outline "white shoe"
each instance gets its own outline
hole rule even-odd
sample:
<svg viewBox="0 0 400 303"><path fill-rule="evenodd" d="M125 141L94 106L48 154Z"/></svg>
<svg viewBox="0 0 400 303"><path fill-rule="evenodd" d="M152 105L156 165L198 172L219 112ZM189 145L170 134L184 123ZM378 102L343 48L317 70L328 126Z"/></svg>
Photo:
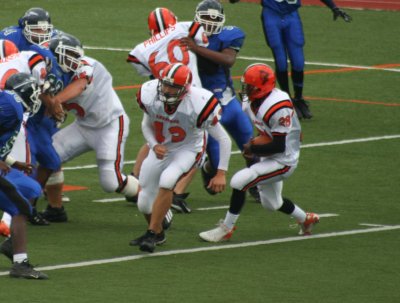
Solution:
<svg viewBox="0 0 400 303"><path fill-rule="evenodd" d="M319 217L317 214L313 213L307 213L306 219L303 223L299 223L300 227L299 235L303 235L308 236L306 235L311 235L313 226L318 223L319 223Z"/></svg>
<svg viewBox="0 0 400 303"><path fill-rule="evenodd" d="M206 231L200 233L199 235L202 240L209 242L220 242L229 240L232 236L233 232L235 231L236 227L234 227L230 229L224 224L222 220L218 223L216 228Z"/></svg>

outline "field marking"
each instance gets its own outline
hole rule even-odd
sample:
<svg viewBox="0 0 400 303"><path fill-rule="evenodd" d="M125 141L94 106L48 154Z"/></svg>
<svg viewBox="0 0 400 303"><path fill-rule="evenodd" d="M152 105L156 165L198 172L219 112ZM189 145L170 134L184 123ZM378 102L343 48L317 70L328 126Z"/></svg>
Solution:
<svg viewBox="0 0 400 303"><path fill-rule="evenodd" d="M353 65L347 64L329 63L319 62L305 61L305 64L309 65L324 66L339 67L346 68L350 68L366 70L380 70L394 72L400 72L400 69L396 68L388 68L377 66L371 66ZM126 52L130 52L133 48L116 48L112 47L90 46L84 46L85 49L94 50L115 51ZM249 61L257 61L274 62L273 58L258 57L246 56L238 56L237 59Z"/></svg>
<svg viewBox="0 0 400 303"><path fill-rule="evenodd" d="M356 143L374 141L385 140L396 139L400 138L400 133L395 135L380 136L374 137L362 138L343 140L327 142L315 143L301 145L301 148L308 148L328 146L337 145L349 144ZM73 170L86 169L97 168L97 164L90 164L88 165L67 167L63 167L63 170ZM133 164L137 161L133 160L127 160L129 161L124 161L124 164ZM232 154L239 154L242 153L238 150L232 152Z"/></svg>
<svg viewBox="0 0 400 303"><path fill-rule="evenodd" d="M234 244L217 245L205 247L201 247L166 251L158 252L150 254L143 254L121 257L117 257L108 259L104 259L63 264L50 266L38 267L37 270L48 271L62 269L85 267L89 266L131 261L146 258L184 254L233 249L258 246L263 245L267 245L301 241L335 237L369 233L387 231L400 229L400 225L395 225L389 226L374 227L365 229L326 233L318 234L310 236L301 236L282 238L250 242L246 242ZM4 276L9 274L8 270L7 272L0 272L0 276Z"/></svg>

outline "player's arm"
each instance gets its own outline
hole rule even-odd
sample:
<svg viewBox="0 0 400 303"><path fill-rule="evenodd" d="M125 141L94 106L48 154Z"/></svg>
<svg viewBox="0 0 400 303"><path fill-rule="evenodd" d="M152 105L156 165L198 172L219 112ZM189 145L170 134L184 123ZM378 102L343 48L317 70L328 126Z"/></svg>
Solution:
<svg viewBox="0 0 400 303"><path fill-rule="evenodd" d="M350 22L352 21L352 17L345 12L345 11L338 7L336 5L333 0L319 0L332 10L333 14L333 19L336 20L337 20L338 17L341 17L346 22Z"/></svg>
<svg viewBox="0 0 400 303"><path fill-rule="evenodd" d="M236 50L230 48L226 48L219 52L207 48L202 46L197 45L193 39L189 37L185 37L180 40L182 45L187 47L187 49L215 63L225 66L229 68L232 67L236 60L237 52Z"/></svg>
<svg viewBox="0 0 400 303"><path fill-rule="evenodd" d="M230 137L220 123L216 123L216 124L208 128L208 132L214 139L218 141L220 149L219 150L219 159L220 157L219 163L216 174L210 181L208 188L212 189L213 191L218 193L224 191L226 187L226 173L228 169L231 152L232 145Z"/></svg>
<svg viewBox="0 0 400 303"><path fill-rule="evenodd" d="M143 116L141 127L142 127L142 132L144 137L148 143L150 147L155 153L157 158L162 160L167 153L167 151L168 151L166 146L158 143L156 139L154 131L153 124L149 116L145 113Z"/></svg>

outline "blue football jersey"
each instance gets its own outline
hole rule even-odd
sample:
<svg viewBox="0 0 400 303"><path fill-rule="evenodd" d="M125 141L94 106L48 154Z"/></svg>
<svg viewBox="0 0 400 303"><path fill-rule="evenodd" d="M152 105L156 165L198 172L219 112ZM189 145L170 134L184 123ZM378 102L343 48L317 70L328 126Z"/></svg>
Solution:
<svg viewBox="0 0 400 303"><path fill-rule="evenodd" d="M198 62L199 72L203 87L215 93L218 98L222 96L218 96L218 92L222 93L228 86L233 88L233 85L229 68L223 66L212 62L212 61L200 57ZM243 45L245 37L244 32L240 28L233 26L225 26L219 34L215 34L208 37L209 43L208 48L215 51L222 51L223 49L230 48L239 51Z"/></svg>
<svg viewBox="0 0 400 303"><path fill-rule="evenodd" d="M20 129L23 117L23 105L20 103L19 98L16 94L10 91L6 90L4 91L0 91L0 159L4 160L6 156L10 153Z"/></svg>
<svg viewBox="0 0 400 303"><path fill-rule="evenodd" d="M270 8L279 14L283 15L292 13L292 12L297 10L301 5L301 0L262 0L261 4L264 7Z"/></svg>

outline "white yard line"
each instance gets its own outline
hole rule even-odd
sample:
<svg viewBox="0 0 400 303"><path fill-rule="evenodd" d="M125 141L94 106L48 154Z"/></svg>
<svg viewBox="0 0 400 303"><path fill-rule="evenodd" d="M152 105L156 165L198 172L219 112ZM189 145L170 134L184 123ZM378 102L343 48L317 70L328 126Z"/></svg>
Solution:
<svg viewBox="0 0 400 303"><path fill-rule="evenodd" d="M204 247L174 250L158 252L150 254L143 254L121 257L88 261L40 267L36 268L39 270L46 271L71 268L77 268L90 266L122 262L137 260L150 257L170 256L173 255L185 254L233 249L258 246L292 242L299 241L312 240L324 238L329 238L341 236L347 236L377 232L396 230L400 229L400 225L395 225L391 226L383 226L364 229L359 229L336 232L318 234L310 236L301 236L282 238L259 241L239 243L233 244L215 245ZM0 276L4 276L10 274L8 272L0 272Z"/></svg>
<svg viewBox="0 0 400 303"><path fill-rule="evenodd" d="M382 68L370 66L365 66L345 64L332 63L318 62L307 61L304 63L308 65L325 66L337 67L352 68L356 68L370 70L375 70L395 72L400 72L400 68ZM118 48L106 47L88 46L83 47L86 49L93 50L116 51L125 52L129 53L132 49L128 48ZM258 57L242 56L238 56L237 59L249 61L273 62L275 62L273 58Z"/></svg>
<svg viewBox="0 0 400 303"><path fill-rule="evenodd" d="M400 133L395 135L381 136L364 138L360 138L344 140L337 141L325 142L306 144L302 145L301 148L310 148L327 146L338 145L357 143L363 142L376 141L383 140L396 139L400 138ZM73 170L86 169L97 168L97 164L90 164L88 165L79 166L67 167L63 167L63 170ZM124 161L124 164L131 164L135 163L135 160L127 160L129 161ZM232 154L239 154L240 152L238 149L237 151L233 151ZM99 202L101 201L97 201L95 202Z"/></svg>

